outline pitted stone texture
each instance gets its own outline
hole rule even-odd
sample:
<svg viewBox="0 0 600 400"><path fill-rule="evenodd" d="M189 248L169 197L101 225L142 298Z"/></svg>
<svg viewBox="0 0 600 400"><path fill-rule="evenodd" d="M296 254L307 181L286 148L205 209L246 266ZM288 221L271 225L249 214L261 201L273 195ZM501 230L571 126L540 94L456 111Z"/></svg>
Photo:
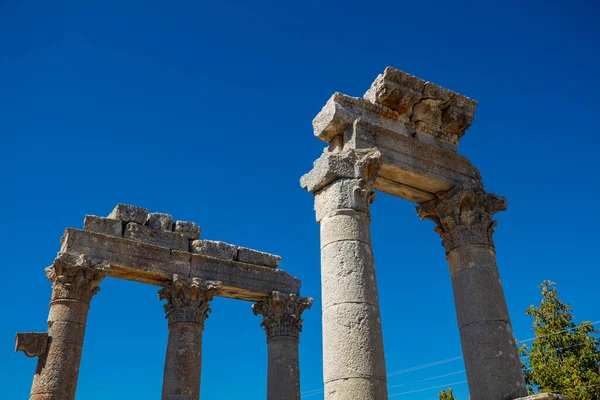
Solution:
<svg viewBox="0 0 600 400"><path fill-rule="evenodd" d="M521 369L521 364L510 324L503 321L485 321L463 327L460 331L461 341L464 357L471 399L476 400L505 399L514 399L526 396L527 392Z"/></svg>
<svg viewBox="0 0 600 400"><path fill-rule="evenodd" d="M201 232L201 228L192 222L180 221L176 221L174 229L175 232L182 234L190 240L196 240L200 239Z"/></svg>
<svg viewBox="0 0 600 400"><path fill-rule="evenodd" d="M373 256L370 244L356 241L340 241L331 243L322 250L321 257L321 278L324 289L322 295L323 309L342 303L362 303L378 307L379 303Z"/></svg>
<svg viewBox="0 0 600 400"><path fill-rule="evenodd" d="M237 256L238 246L232 245L221 241L203 240L195 240L191 242L191 252L197 254L201 254L212 257L228 260L235 260Z"/></svg>
<svg viewBox="0 0 600 400"><path fill-rule="evenodd" d="M108 217L108 218L122 221L126 223L130 222L134 222L138 224L144 224L148 217L148 209L125 204L118 204L113 210Z"/></svg>
<svg viewBox="0 0 600 400"><path fill-rule="evenodd" d="M386 373L384 359L384 351L381 333L381 324L378 307L366 304L344 303L331 306L323 310L323 336L324 354L323 358L324 366L324 378L326 390L329 382L339 380L359 377L367 380L386 381Z"/></svg>
<svg viewBox="0 0 600 400"><path fill-rule="evenodd" d="M41 333L33 332L26 332L22 333L17 333L15 338L16 344L15 352L22 351L28 357L42 356L46 353L48 344L48 333L46 332Z"/></svg>
<svg viewBox="0 0 600 400"><path fill-rule="evenodd" d="M477 102L443 87L427 82L398 70L388 67L383 74L378 77L364 96L368 101L388 107L406 117L410 118L410 122L407 126L411 133L418 133L417 137L425 142L455 152L461 138L472 123Z"/></svg>
<svg viewBox="0 0 600 400"><path fill-rule="evenodd" d="M152 213L148 215L148 218L145 224L151 228L155 230L162 231L173 231L173 218L171 215L162 213Z"/></svg>
<svg viewBox="0 0 600 400"><path fill-rule="evenodd" d="M377 400L387 398L387 380L366 379L364 378L353 377L353 378L342 379L330 382L325 385L325 398L328 400L359 400L372 399Z"/></svg>
<svg viewBox="0 0 600 400"><path fill-rule="evenodd" d="M268 343L268 364L267 387L267 400L300 400L300 377L299 366L298 343L295 339L288 337L280 337L272 339Z"/></svg>
<svg viewBox="0 0 600 400"><path fill-rule="evenodd" d="M255 250L242 247L239 247L237 254L237 261L245 263L273 268L277 267L281 261L281 257L279 256Z"/></svg>
<svg viewBox="0 0 600 400"><path fill-rule="evenodd" d="M348 241L357 241L367 243L371 243L370 232L368 228L369 222L369 216L365 213L350 209L337 211L337 214L321 220L321 227L320 242L322 248L333 242Z"/></svg>
<svg viewBox="0 0 600 400"><path fill-rule="evenodd" d="M459 329L470 324L488 320L496 320L510 323L510 319L502 287L500 281L500 277L496 269L479 267L481 268L472 268L456 274L452 278L452 282L456 307Z"/></svg>
<svg viewBox="0 0 600 400"><path fill-rule="evenodd" d="M124 233L124 238L162 247L172 250L187 251L189 246L187 237L179 233L152 229L151 227L134 223L128 223Z"/></svg>
<svg viewBox="0 0 600 400"><path fill-rule="evenodd" d="M109 218L106 218L89 215L86 215L84 222L84 226L83 230L116 237L122 237L123 233L123 225L122 221Z"/></svg>
<svg viewBox="0 0 600 400"><path fill-rule="evenodd" d="M364 99L352 97L339 93L335 93L328 101L321 111L313 120L314 135L324 142L331 143L335 137L343 134L346 129L357 119L362 119L387 129L394 131L398 134L403 135L410 136L410 132L405 123L408 122L407 118L399 113L383 105L372 103Z"/></svg>

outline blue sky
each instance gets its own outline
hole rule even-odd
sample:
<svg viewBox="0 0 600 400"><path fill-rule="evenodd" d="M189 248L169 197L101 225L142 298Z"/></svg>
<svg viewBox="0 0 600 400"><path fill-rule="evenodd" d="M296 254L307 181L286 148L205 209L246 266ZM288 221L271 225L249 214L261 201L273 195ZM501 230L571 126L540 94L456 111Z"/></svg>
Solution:
<svg viewBox="0 0 600 400"><path fill-rule="evenodd" d="M45 331L51 288L43 273L59 249L59 240L66 227L81 228L85 214L107 216L116 203L130 203L199 223L204 238L225 241L282 255L282 268L303 280L302 294L316 298L312 311L306 312L301 344L302 392L322 388L319 252L319 232L313 212L313 197L301 189L297 179L309 170L325 145L313 137L311 121L334 91L360 97L388 64L479 100L475 120L459 148L481 170L487 190L508 197L509 211L497 215L498 260L517 339L532 336L525 307L540 300L537 286L544 278L556 281L564 299L573 306L577 320L600 320L596 292L600 276L595 211L598 195L598 136L600 49L599 8L593 1L417 2L231 2L77 1L45 2L0 0L0 145L3 271L3 319L0 325L0 399L23 399L29 392L36 361L13 353L15 331ZM465 380L461 359L407 372L412 367L461 356L449 275L442 246L431 222L420 222L410 203L380 193L372 208L372 232L378 275L388 370L391 395L401 400L435 399L437 390L414 391ZM78 388L78 399L159 399L168 326L154 287L108 279L92 302ZM248 303L217 298L204 333L202 399L265 399L266 379L266 339ZM458 398L467 399L466 384L453 384ZM306 398L323 399L320 393Z"/></svg>

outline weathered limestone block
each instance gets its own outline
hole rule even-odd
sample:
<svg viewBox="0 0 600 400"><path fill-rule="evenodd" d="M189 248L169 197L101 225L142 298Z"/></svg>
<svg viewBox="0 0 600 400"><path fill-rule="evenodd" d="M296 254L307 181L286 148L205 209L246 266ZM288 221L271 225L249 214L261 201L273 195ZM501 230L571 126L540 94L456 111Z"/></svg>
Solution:
<svg viewBox="0 0 600 400"><path fill-rule="evenodd" d="M174 231L181 234L185 236L190 240L196 240L200 239L201 232L201 228L192 222L180 221L176 221Z"/></svg>
<svg viewBox="0 0 600 400"><path fill-rule="evenodd" d="M105 260L111 267L109 275L112 277L161 286L175 274L186 277L195 276L206 280L223 281L219 296L251 301L256 301L262 299L274 290L282 292L300 294L300 281L286 272L267 267L216 258L184 251L173 251L166 248L122 238L111 237L104 235L68 228L63 237L61 251L76 256L87 253L91 257Z"/></svg>
<svg viewBox="0 0 600 400"><path fill-rule="evenodd" d="M154 230L165 231L173 231L173 218L171 215L162 213L150 213L146 222L144 223Z"/></svg>
<svg viewBox="0 0 600 400"><path fill-rule="evenodd" d="M188 251L188 238L182 234L174 232L158 230L155 230L148 226L142 225L135 223L128 223L123 236L124 238L137 241L162 247L172 250Z"/></svg>
<svg viewBox="0 0 600 400"><path fill-rule="evenodd" d="M236 260L238 251L238 246L232 245L221 241L203 240L195 240L191 242L191 252L197 254L201 254L212 257L229 260Z"/></svg>
<svg viewBox="0 0 600 400"><path fill-rule="evenodd" d="M402 115L410 117L414 105L422 98L425 82L421 79L391 68L386 68L384 74L380 74L373 83L370 89L365 93L364 98L373 103L378 103L388 107L398 112Z"/></svg>
<svg viewBox="0 0 600 400"><path fill-rule="evenodd" d="M45 354L47 350L48 344L48 333L46 332L41 333L33 332L25 332L23 333L17 333L15 338L16 344L15 352L23 351L27 357L39 357Z"/></svg>
<svg viewBox="0 0 600 400"><path fill-rule="evenodd" d="M125 223L134 222L140 224L144 224L148 217L148 209L125 204L118 204L113 210L108 217L109 218L119 220Z"/></svg>
<svg viewBox="0 0 600 400"><path fill-rule="evenodd" d="M237 261L250 264L263 266L271 268L276 268L281 261L281 257L276 255L271 254L243 247L239 247L237 254Z"/></svg>
<svg viewBox="0 0 600 400"><path fill-rule="evenodd" d="M335 93L313 120L313 127L315 136L326 143L331 143L334 138L343 134L346 129L357 119L361 119L380 127L393 131L400 135L411 136L411 132L406 124L408 120L397 112L383 105L372 103L365 99L352 97L339 93Z"/></svg>
<svg viewBox="0 0 600 400"><path fill-rule="evenodd" d="M110 236L119 237L123 237L123 223L119 220L108 218L99 217L90 215L86 215L84 222L84 226L83 230L102 234Z"/></svg>

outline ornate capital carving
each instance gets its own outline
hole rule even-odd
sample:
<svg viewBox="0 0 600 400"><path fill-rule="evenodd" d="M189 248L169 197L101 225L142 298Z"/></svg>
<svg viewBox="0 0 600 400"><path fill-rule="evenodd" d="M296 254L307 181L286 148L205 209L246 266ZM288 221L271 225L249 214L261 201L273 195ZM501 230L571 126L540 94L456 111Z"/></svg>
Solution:
<svg viewBox="0 0 600 400"><path fill-rule="evenodd" d="M59 253L52 265L45 269L46 276L53 284L52 302L62 300L75 300L89 303L94 295L100 290L99 284L109 272L109 264L102 260L91 259L85 254L76 256L66 253Z"/></svg>
<svg viewBox="0 0 600 400"><path fill-rule="evenodd" d="M182 322L200 324L203 330L205 321L211 311L209 303L220 288L221 283L213 281L202 281L198 278L187 278L177 275L173 275L173 280L165 284L163 288L159 290L158 294L159 300L166 300L167 302L164 306L169 325L175 323Z"/></svg>
<svg viewBox="0 0 600 400"><path fill-rule="evenodd" d="M378 172L381 166L381 153L376 149L344 149L340 151L326 150L319 159L315 161L313 170L301 178L301 186L315 195L315 208L318 221L339 209L350 209L362 212L369 213L369 205L376 199L373 190Z"/></svg>
<svg viewBox="0 0 600 400"><path fill-rule="evenodd" d="M437 198L416 207L417 212L421 219L430 219L436 223L435 231L442 236L442 243L448 253L464 244L476 244L494 247L493 237L494 229L497 224L493 219L494 214L507 209L507 202L504 197L486 192L481 183L471 182L463 182L446 192L438 192Z"/></svg>
<svg viewBox="0 0 600 400"><path fill-rule="evenodd" d="M275 291L269 297L253 305L252 309L255 315L263 314L263 321L261 325L264 329L267 335L267 341L274 337L283 336L287 336L299 339L299 334L302 330L302 322L301 315L304 310L312 308L313 298L305 298L299 297L294 294L285 294Z"/></svg>

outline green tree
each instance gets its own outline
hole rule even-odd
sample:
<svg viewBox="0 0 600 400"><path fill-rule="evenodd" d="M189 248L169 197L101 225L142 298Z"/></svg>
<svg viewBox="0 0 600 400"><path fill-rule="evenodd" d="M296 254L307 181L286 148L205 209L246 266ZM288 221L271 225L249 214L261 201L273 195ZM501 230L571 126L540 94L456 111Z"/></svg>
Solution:
<svg viewBox="0 0 600 400"><path fill-rule="evenodd" d="M531 305L526 311L527 315L533 317L533 328L535 336L530 348L524 343L519 350L522 357L524 356L523 371L530 392L550 392L563 394L577 400L600 400L600 339L594 336L599 333L588 320L577 325L573 321L572 309L568 304L561 301L555 283L546 280L540 285L542 296L541 304L537 307Z"/></svg>
<svg viewBox="0 0 600 400"><path fill-rule="evenodd" d="M456 400L454 396L453 395L452 390L451 388L446 391L445 390L440 392L439 395L439 400Z"/></svg>

